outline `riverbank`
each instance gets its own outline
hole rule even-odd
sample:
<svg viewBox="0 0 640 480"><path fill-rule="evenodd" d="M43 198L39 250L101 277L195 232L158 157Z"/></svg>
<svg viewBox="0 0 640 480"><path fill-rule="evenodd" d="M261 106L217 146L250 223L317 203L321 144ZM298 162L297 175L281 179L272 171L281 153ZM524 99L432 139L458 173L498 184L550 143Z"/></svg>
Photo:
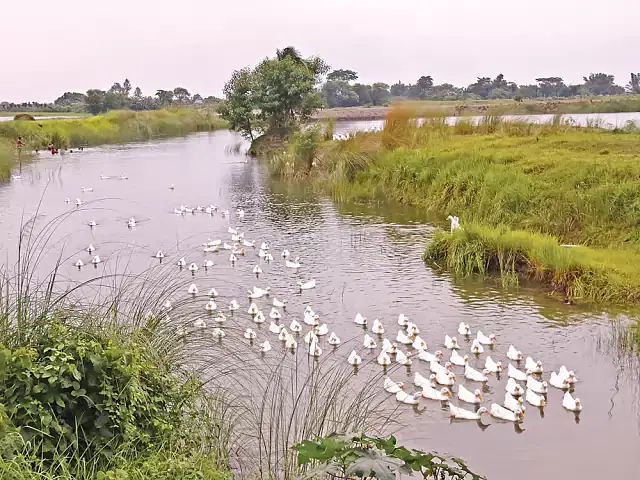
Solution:
<svg viewBox="0 0 640 480"><path fill-rule="evenodd" d="M313 117L318 120L328 119L343 120L382 120L395 107L403 107L412 109L417 117L439 116L516 115L557 114L614 113L640 111L640 96L634 95L621 95L619 96L569 99L527 99L520 102L511 99L501 100L467 101L399 101L390 107L379 106L324 109L319 112Z"/></svg>
<svg viewBox="0 0 640 480"><path fill-rule="evenodd" d="M148 140L155 138L184 135L195 132L210 131L226 128L227 123L214 112L207 109L166 109L140 112L128 111L115 111L102 115L84 118L40 120L31 121L27 120L0 122L0 180L8 178L10 172L18 159L18 153L15 146L18 136L22 136L25 144L22 154L26 155L35 150L44 150L50 143L59 149L76 148L80 147Z"/></svg>
<svg viewBox="0 0 640 480"><path fill-rule="evenodd" d="M346 141L323 142L318 132L315 150L298 149L298 145L308 145L310 141L291 141L288 153L271 158L272 170L279 175L310 179L316 187L330 194L338 201L386 202L390 201L419 206L440 215L446 229L446 215L459 215L463 230L472 224L478 227L467 236L439 234L427 258L451 266L460 276L498 272L512 281L519 276L536 281L550 290L579 300L633 303L640 301L640 181L640 132L633 128L611 131L594 128L578 128L562 123L559 117L552 124L542 125L504 121L498 117L486 117L477 125L464 121L452 126L440 118L429 119L420 127L411 118L411 113L399 110L388 117L384 130L378 133L362 133ZM502 265L504 251L514 267ZM560 247L564 244L581 245L577 247Z"/></svg>

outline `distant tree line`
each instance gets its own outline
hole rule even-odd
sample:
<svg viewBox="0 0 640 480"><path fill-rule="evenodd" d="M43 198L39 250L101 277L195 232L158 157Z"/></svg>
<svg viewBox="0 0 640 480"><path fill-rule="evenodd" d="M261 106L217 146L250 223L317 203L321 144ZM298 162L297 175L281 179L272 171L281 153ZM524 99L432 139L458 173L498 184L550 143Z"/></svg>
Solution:
<svg viewBox="0 0 640 480"><path fill-rule="evenodd" d="M420 100L472 100L495 99L514 99L518 101L529 98L556 98L618 95L627 93L640 95L640 73L631 74L630 82L624 87L615 84L615 76L604 73L593 73L583 79L583 84L568 84L560 77L537 77L534 84L520 85L506 79L502 73L494 77L478 77L475 82L465 87L457 87L449 83L436 84L430 75L422 76L412 84L405 84L400 81L391 85L381 82L368 85L357 82L358 74L352 70L337 69L330 72L321 88L322 95L327 108L376 105L387 105L391 100L401 98Z"/></svg>
<svg viewBox="0 0 640 480"><path fill-rule="evenodd" d="M222 100L212 96L204 98L198 94L191 94L186 88L178 87L171 90L157 90L154 96L144 96L139 86L132 90L130 79L125 79L123 83L115 82L108 90L90 89L86 93L72 92L66 92L51 103L26 102L22 103L0 102L0 111L15 112L41 111L48 112L72 112L97 114L116 109L143 110L152 110L172 106L206 105L215 106Z"/></svg>

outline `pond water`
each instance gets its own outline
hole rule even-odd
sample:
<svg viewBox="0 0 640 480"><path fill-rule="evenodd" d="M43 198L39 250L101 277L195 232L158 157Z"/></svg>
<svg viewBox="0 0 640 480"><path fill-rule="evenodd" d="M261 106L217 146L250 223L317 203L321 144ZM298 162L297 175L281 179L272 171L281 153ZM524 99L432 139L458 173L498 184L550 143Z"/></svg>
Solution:
<svg viewBox="0 0 640 480"><path fill-rule="evenodd" d="M228 251L212 255L215 274L199 271L195 280L203 290L215 285L222 297L237 297L244 313L249 303L243 293L253 285L270 285L274 295L290 299L284 323L299 317L305 305L310 304L342 339L357 338L356 350L366 358L376 357L361 348L362 329L352 322L357 312L382 320L390 337L396 337L398 313L407 314L418 326L430 352L441 348L445 333L455 335L459 321L499 337L492 357L507 364L506 351L511 342L525 354L541 360L547 373L565 364L580 378L575 391L585 407L578 419L561 407L562 391L551 389L543 416L530 405L521 430L508 423L487 420L488 428L479 428L475 422L449 422L448 411L437 402L422 399L419 411L401 407L406 425L397 434L407 445L463 457L473 469L494 480L554 478L560 479L635 478L639 469L638 381L623 369L613 353L599 347L599 339L609 331L609 321L620 314L595 312L568 305L524 289L508 292L481 283L459 283L425 266L419 258L434 229L427 214L407 207L374 208L356 205L338 206L314 193L272 180L261 163L230 153L230 147L242 140L235 134L224 131L162 141L97 148L55 157L45 154L22 168L20 177L0 187L0 228L3 235L0 254L11 263L23 217L39 211L44 222L73 209L75 197L87 203L59 227L51 254L42 261L50 264L63 246L69 257L64 259L63 274L80 282L106 270L142 270L157 263L150 255L162 248L174 264L176 248L193 251L186 259L201 264L205 257L200 245L210 237L229 241L229 225L246 232L246 239L269 242L276 258L271 264L261 263L264 273L258 281L250 270L260 261L252 249L233 266L227 261ZM215 215L173 215L174 207L211 204L231 210L231 219ZM505 380L492 377L485 392L484 405L503 402ZM75 259L91 260L83 249L92 242L105 262L98 268L74 269ZM428 377L428 365L415 359L411 371L395 370L393 379L410 383L416 371ZM304 264L297 272L285 267L279 252L285 247ZM316 278L317 288L300 294L295 283ZM464 380L461 368L456 368L459 381L471 390L477 386ZM233 319L244 327L253 325L246 314ZM127 228L126 220L133 216L140 222L134 229ZM247 212L242 220L233 213L238 206ZM123 173L129 178L101 180L100 175L117 177ZM259 334L277 344L264 327ZM487 354L471 362L480 368ZM92 229L86 224L93 219L99 225ZM93 192L82 193L81 187L93 187ZM259 304L268 313L268 300ZM175 271L189 281L189 273ZM462 340L463 351L468 351L468 342ZM357 128L352 123L339 128Z"/></svg>

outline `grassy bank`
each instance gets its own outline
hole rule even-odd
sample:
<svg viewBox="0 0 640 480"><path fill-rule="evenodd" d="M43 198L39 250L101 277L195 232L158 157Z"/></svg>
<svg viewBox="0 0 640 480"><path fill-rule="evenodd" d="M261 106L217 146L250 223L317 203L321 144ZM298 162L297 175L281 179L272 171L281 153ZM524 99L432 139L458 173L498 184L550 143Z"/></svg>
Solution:
<svg viewBox="0 0 640 480"><path fill-rule="evenodd" d="M638 225L640 213L640 133L633 124L623 129L579 128L566 124L559 115L546 125L504 121L499 117L485 117L477 124L463 120L452 126L441 117L428 119L421 127L412 119L414 112L399 109L389 115L381 133L361 133L346 141L325 142L321 132L312 130L293 138L286 153L272 156L271 163L274 174L307 179L339 201L396 202L423 207L441 216L443 228L448 226L445 217L450 214L459 216L463 227L470 224L482 225L473 238L487 238L488 246L480 257L488 266L475 269L483 273L495 271L489 252L497 248L497 226L519 231L512 234L524 244L517 250L519 258L532 253L542 237L557 244L578 244L589 249L558 247L559 259L571 255L571 270L577 263L586 262L572 280L556 283L549 281L549 271L564 275L564 264L537 257L530 258L531 264L542 263L545 285L569 295L594 300L637 301L640 290L640 229ZM469 249L466 263L452 258L450 265L472 265L477 263L474 249ZM533 270L518 268L520 275L538 279ZM595 281L587 288L576 283L578 277ZM462 251L455 236L456 249L440 248L438 252ZM454 268L458 273L467 274L472 271L466 268ZM596 292L599 287L608 288L607 292Z"/></svg>
<svg viewBox="0 0 640 480"><path fill-rule="evenodd" d="M326 109L317 113L315 117L319 119L332 118L339 120L370 120L383 119L395 107L404 107L412 109L417 117L425 117L438 115L451 116L490 115L525 115L548 114L616 113L627 112L640 112L640 95L621 95L608 97L557 99L528 99L518 102L511 99L493 100L463 101L400 101L395 103L393 107L355 107Z"/></svg>
<svg viewBox="0 0 640 480"><path fill-rule="evenodd" d="M18 136L22 136L25 143L24 152L45 149L50 142L58 148L73 148L105 144L147 140L155 138L184 135L195 132L208 131L225 128L227 124L212 111L205 109L169 109L142 112L124 111L110 112L104 115L82 118L0 122L0 173L5 179L17 158L15 144Z"/></svg>

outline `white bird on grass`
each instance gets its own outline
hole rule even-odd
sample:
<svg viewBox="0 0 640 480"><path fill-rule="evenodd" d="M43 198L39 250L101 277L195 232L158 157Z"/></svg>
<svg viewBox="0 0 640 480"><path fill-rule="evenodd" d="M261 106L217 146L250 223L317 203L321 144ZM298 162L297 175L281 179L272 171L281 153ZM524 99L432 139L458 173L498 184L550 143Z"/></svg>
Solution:
<svg viewBox="0 0 640 480"><path fill-rule="evenodd" d="M448 215L447 220L449 220L451 224L451 232L453 232L455 230L460 228L459 218L460 217Z"/></svg>

